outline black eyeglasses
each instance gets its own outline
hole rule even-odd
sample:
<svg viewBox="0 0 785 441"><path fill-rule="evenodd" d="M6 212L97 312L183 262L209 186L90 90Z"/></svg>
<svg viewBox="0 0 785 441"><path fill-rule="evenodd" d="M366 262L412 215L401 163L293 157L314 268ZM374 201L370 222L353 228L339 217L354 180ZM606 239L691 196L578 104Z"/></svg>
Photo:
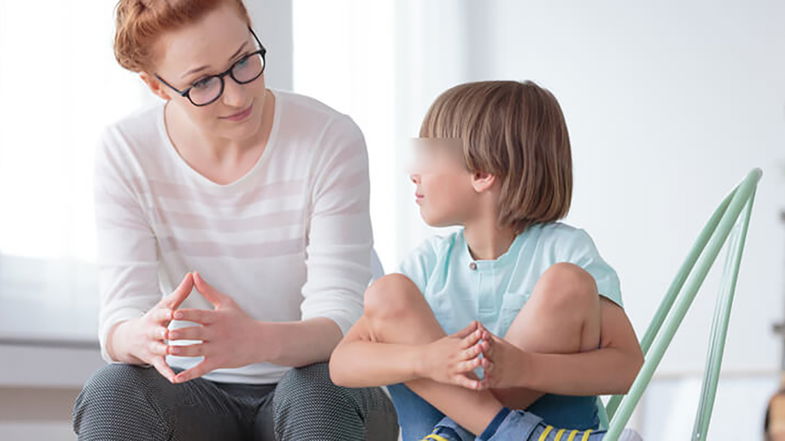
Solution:
<svg viewBox="0 0 785 441"><path fill-rule="evenodd" d="M254 81L264 73L266 50L259 40L253 30L249 26L249 29L260 49L244 56L236 62L228 69L220 74L208 76L200 79L184 90L179 90L167 82L157 74L154 76L161 82L182 96L188 98L191 103L196 106L206 106L218 100L224 91L225 85L224 77L228 75L238 84L247 84Z"/></svg>

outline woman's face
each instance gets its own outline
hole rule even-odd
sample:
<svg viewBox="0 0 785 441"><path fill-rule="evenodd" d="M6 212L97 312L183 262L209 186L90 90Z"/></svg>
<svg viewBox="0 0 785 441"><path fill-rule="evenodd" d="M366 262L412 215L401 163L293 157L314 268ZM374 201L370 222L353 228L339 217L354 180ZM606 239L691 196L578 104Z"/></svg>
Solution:
<svg viewBox="0 0 785 441"><path fill-rule="evenodd" d="M225 5L209 13L200 21L175 31L163 35L157 43L155 71L141 75L153 92L162 98L170 101L170 105L176 106L197 127L211 136L239 141L258 135L262 122L262 116L267 98L264 75L247 84L238 84L228 75L223 77L224 83L223 93L216 101L201 107L193 105L189 99L180 95L156 79L155 74L177 89L183 91L208 76L223 73L244 56L259 49L245 21L231 5Z"/></svg>

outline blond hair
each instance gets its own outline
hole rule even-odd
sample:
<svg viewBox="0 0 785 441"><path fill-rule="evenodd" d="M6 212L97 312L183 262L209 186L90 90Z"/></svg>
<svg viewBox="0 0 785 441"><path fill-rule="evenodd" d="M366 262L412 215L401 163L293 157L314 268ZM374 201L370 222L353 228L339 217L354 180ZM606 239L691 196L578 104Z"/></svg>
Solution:
<svg viewBox="0 0 785 441"><path fill-rule="evenodd" d="M492 173L500 182L500 195L498 207L498 221L501 226L512 227L518 234L533 224L556 221L566 216L570 207L572 191L572 163L569 137L562 111L555 97L547 90L530 81L485 81L458 85L442 93L429 108L420 130L420 138L461 138L466 167L472 172Z"/></svg>

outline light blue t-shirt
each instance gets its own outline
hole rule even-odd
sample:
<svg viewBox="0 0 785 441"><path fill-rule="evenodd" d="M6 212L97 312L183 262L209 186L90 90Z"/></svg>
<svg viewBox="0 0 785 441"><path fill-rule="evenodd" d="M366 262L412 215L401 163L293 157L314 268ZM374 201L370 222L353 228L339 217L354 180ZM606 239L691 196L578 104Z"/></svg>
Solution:
<svg viewBox="0 0 785 441"><path fill-rule="evenodd" d="M436 318L448 335L463 329L475 318L495 334L503 337L511 324L530 296L541 275L553 264L564 262L572 263L584 269L595 279L599 294L622 306L619 278L615 271L603 260L590 237L585 231L559 222L532 225L516 237L506 253L494 260L474 260L469 251L462 229L446 236L435 236L425 241L400 264L399 272L413 281L424 295ZM550 423L561 427L580 428L596 427L597 419L593 397L570 397L546 395L529 408Z"/></svg>

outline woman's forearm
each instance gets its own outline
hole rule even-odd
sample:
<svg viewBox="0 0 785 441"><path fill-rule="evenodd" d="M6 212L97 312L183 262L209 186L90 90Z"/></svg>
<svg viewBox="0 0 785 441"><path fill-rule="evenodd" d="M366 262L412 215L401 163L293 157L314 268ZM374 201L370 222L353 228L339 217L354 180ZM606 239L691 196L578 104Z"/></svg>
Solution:
<svg viewBox="0 0 785 441"><path fill-rule="evenodd" d="M624 394L629 390L644 360L637 351L627 351L614 347L609 347L591 351L571 354L552 354L524 353L523 362L517 376L519 380L517 386L555 394L579 396L617 394Z"/></svg>
<svg viewBox="0 0 785 441"><path fill-rule="evenodd" d="M418 372L418 363L421 358L422 345L392 344L359 340L342 342L333 353L330 362L330 372L332 381L338 385L346 387L368 387L386 385L410 381L421 377Z"/></svg>
<svg viewBox="0 0 785 441"><path fill-rule="evenodd" d="M261 346L259 351L270 355L263 360L264 361L283 366L298 367L329 360L331 353L342 337L341 330L335 322L327 318L316 318L307 320L294 322L260 322L260 334L258 340L261 345L270 345L266 348ZM272 351L268 352L271 346Z"/></svg>

